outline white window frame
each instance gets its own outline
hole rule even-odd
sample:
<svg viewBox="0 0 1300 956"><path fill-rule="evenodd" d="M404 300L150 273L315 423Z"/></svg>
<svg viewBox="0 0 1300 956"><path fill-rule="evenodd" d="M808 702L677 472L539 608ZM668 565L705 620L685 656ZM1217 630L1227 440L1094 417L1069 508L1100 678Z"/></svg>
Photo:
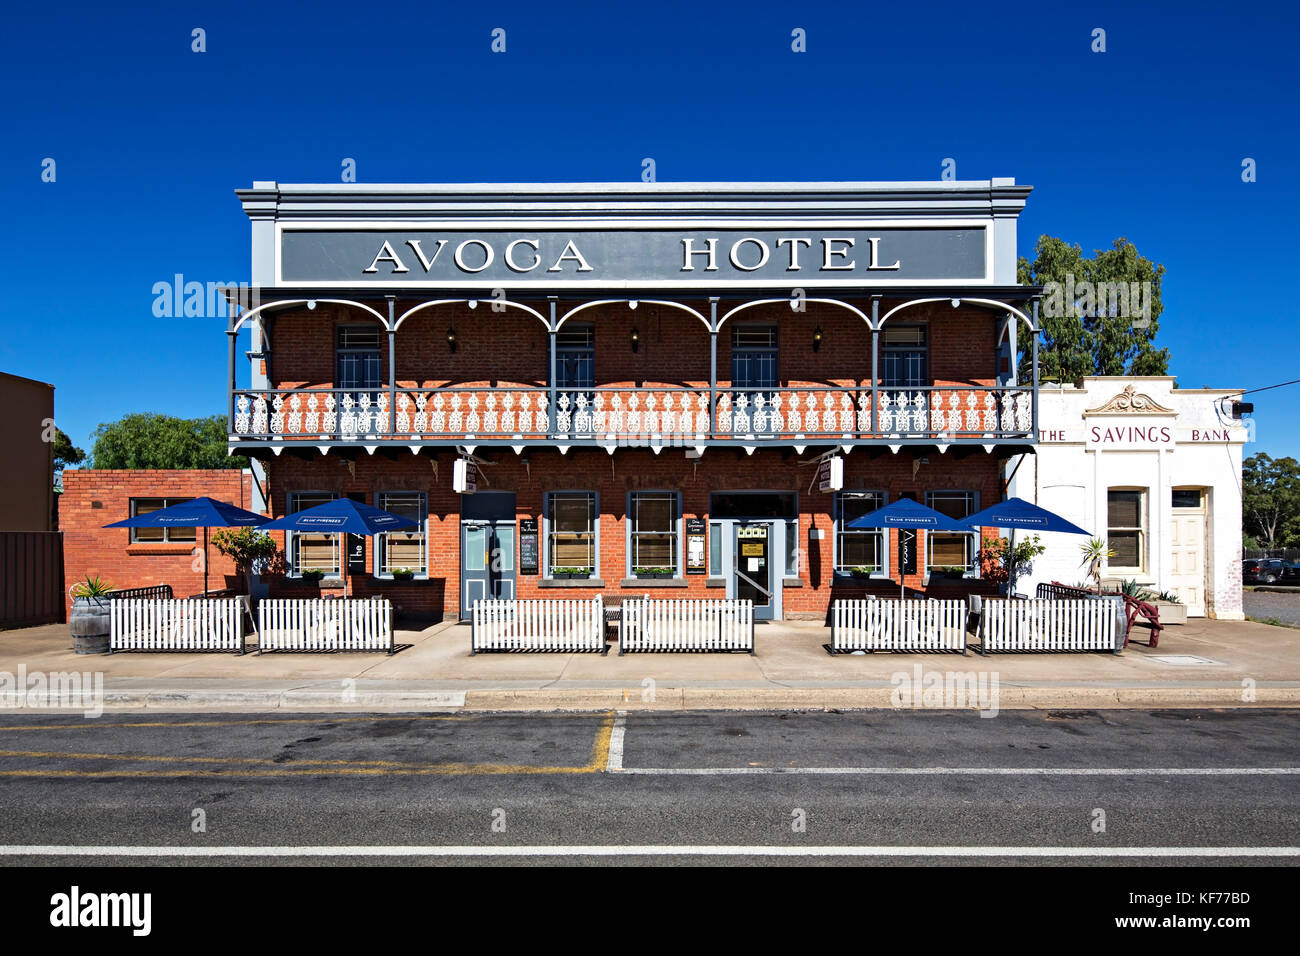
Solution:
<svg viewBox="0 0 1300 956"><path fill-rule="evenodd" d="M635 518L634 499L638 496L658 496L670 498L674 501L675 516L673 520L675 541L674 549L673 580L683 578L684 571L682 496L680 492L655 489L645 489L628 492L626 500L625 543L626 577L631 578L635 576L636 565L633 559L633 543Z"/></svg>
<svg viewBox="0 0 1300 956"><path fill-rule="evenodd" d="M592 570L588 580L600 579L600 512L599 491L584 489L556 489L545 494L542 521L543 553L543 579L553 581L551 553L551 536L553 500L557 497L584 495L592 499L593 562Z"/></svg>
<svg viewBox="0 0 1300 956"><path fill-rule="evenodd" d="M1130 531L1136 530L1138 534L1138 556L1139 564L1135 566L1112 564L1108 559L1105 566L1106 572L1123 573L1146 574L1148 563L1148 533L1150 489L1145 487L1127 486L1107 486L1106 513L1106 542L1109 550L1111 530ZM1112 529L1110 522L1110 494L1114 492L1136 493L1139 497L1138 506L1139 526L1135 528L1119 527Z"/></svg>
<svg viewBox="0 0 1300 956"><path fill-rule="evenodd" d="M129 538L131 544L157 545L170 543L177 544L196 544L198 537L198 529L194 526L160 526L149 530L162 531L161 539L140 539L137 532L144 529L132 527ZM130 518L138 516L137 503L147 501L161 501L162 504L158 510L194 500L194 496L183 497L142 496L129 498ZM181 530L187 527L194 535L189 538L172 538L172 532Z"/></svg>
<svg viewBox="0 0 1300 956"><path fill-rule="evenodd" d="M846 579L852 576L842 563L840 551L840 537L842 533L855 534L875 534L880 542L881 567L870 574L871 578L888 578L891 571L888 529L844 529L844 515L842 500L844 496L857 496L874 495L879 496L882 508L888 501L888 491L881 489L846 489L836 492L833 504L832 574Z"/></svg>
<svg viewBox="0 0 1300 956"><path fill-rule="evenodd" d="M410 496L420 498L420 523L418 531L422 536L421 555L423 570L414 575L415 580L428 580L429 574L428 497L425 492L400 489L390 489L374 492L374 505L386 511L383 501L390 496ZM386 545L386 540L389 534L402 534L411 533L411 529L397 532L382 532L374 536L373 559L373 574L375 578L385 580L394 580L394 575L390 572L383 572L381 555Z"/></svg>
<svg viewBox="0 0 1300 956"><path fill-rule="evenodd" d="M969 559L963 578L979 578L979 563L980 531L976 529L969 532L938 532L944 535L965 535L969 540ZM980 510L980 495L978 490L958 488L944 488L925 491L924 502L927 507L933 508L932 502L935 495L968 495L970 500L970 508L967 514L974 514ZM927 582L933 566L932 561L932 550L929 546L927 531L927 542L924 572Z"/></svg>
<svg viewBox="0 0 1300 956"><path fill-rule="evenodd" d="M306 489L286 493L286 514L292 514L303 509L297 503L302 496L323 496L335 501L342 496L338 492L320 489ZM302 573L297 564L295 549L296 536L300 533L286 528L285 556L288 567L286 576L292 579L302 579ZM339 580L342 574L343 550L342 533L332 533L335 569L332 573L328 571L323 575L325 580Z"/></svg>

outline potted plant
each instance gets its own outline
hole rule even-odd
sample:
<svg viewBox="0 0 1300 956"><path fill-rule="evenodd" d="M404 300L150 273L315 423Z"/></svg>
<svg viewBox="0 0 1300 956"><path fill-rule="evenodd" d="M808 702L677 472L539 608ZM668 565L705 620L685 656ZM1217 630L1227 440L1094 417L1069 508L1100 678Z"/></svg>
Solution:
<svg viewBox="0 0 1300 956"><path fill-rule="evenodd" d="M94 654L107 653L109 649L110 629L109 596L114 588L97 575L92 577L88 574L85 579L72 587L71 592L73 602L69 619L69 627L76 654Z"/></svg>
<svg viewBox="0 0 1300 956"><path fill-rule="evenodd" d="M272 536L253 528L223 529L213 534L212 543L218 551L233 560L243 586L243 593L250 593L253 575L274 565L279 555L279 551Z"/></svg>
<svg viewBox="0 0 1300 956"><path fill-rule="evenodd" d="M391 573L395 582L406 583L410 582L414 579L416 572L414 569L403 567L392 569Z"/></svg>
<svg viewBox="0 0 1300 956"><path fill-rule="evenodd" d="M552 570L552 577L556 579L586 579L591 577L592 568L588 567L554 567Z"/></svg>
<svg viewBox="0 0 1300 956"><path fill-rule="evenodd" d="M305 569L300 572L300 579L305 583L319 585L325 574L324 569Z"/></svg>
<svg viewBox="0 0 1300 956"><path fill-rule="evenodd" d="M1154 601L1157 605L1159 613L1159 620L1162 625L1181 625L1186 624L1188 614L1186 605L1174 594L1168 591L1162 591L1154 595Z"/></svg>
<svg viewBox="0 0 1300 956"><path fill-rule="evenodd" d="M634 567L634 574L636 578L671 578L675 570L671 567L645 566L647 567Z"/></svg>
<svg viewBox="0 0 1300 956"><path fill-rule="evenodd" d="M1115 555L1114 550L1109 548L1106 542L1098 538L1093 538L1080 547L1083 558L1082 565L1086 566L1088 577L1092 579L1095 585L1097 594L1101 595L1101 574L1103 564Z"/></svg>
<svg viewBox="0 0 1300 956"><path fill-rule="evenodd" d="M965 576L967 570L965 566L933 566L929 568L930 578L933 581L953 581L962 580Z"/></svg>
<svg viewBox="0 0 1300 956"><path fill-rule="evenodd" d="M860 566L849 566L844 568L843 571L855 579L868 579L877 569L872 566L862 565Z"/></svg>
<svg viewBox="0 0 1300 956"><path fill-rule="evenodd" d="M978 553L982 579L999 585L1001 593L1014 594L1018 578L1032 569L1032 561L1046 551L1038 534L1013 544L1006 538L983 537L983 546Z"/></svg>

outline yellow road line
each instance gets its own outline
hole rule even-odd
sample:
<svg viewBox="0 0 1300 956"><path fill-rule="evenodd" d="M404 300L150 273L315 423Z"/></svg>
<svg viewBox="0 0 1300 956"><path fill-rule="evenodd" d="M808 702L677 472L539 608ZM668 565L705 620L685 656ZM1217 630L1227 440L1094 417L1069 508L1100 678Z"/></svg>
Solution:
<svg viewBox="0 0 1300 956"><path fill-rule="evenodd" d="M543 766L512 764L481 764L457 762L422 764L393 761L299 760L281 764L270 758L111 754L43 751L0 751L0 757L58 760L109 760L158 763L276 765L275 769L258 769L254 767L211 769L200 767L182 770L77 770L31 769L0 770L0 777L54 777L73 778L124 777L157 778L208 776L239 776L262 777L349 775L510 775L589 774L602 771L606 766L615 715L609 712L602 719L593 742L589 762L583 766Z"/></svg>

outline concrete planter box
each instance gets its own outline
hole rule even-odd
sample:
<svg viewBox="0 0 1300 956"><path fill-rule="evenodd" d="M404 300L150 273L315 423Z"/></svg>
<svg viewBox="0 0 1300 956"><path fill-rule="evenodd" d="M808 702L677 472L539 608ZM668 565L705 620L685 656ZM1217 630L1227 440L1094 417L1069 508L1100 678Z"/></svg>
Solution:
<svg viewBox="0 0 1300 956"><path fill-rule="evenodd" d="M1187 621L1187 608L1184 604L1159 600L1155 602L1158 608L1159 620L1162 625L1184 625Z"/></svg>

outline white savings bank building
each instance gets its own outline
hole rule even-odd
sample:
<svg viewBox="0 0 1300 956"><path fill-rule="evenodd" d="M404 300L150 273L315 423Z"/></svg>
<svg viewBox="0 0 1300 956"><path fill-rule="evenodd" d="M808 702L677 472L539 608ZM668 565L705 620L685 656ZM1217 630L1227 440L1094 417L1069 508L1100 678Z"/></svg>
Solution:
<svg viewBox="0 0 1300 956"><path fill-rule="evenodd" d="M1008 461L1008 494L1039 503L1107 541L1114 554L1104 572L1104 579L1135 579L1150 590L1175 592L1193 616L1242 620L1241 544L1241 464L1249 424L1240 419L1238 390L1176 388L1173 377L1089 377L1074 385L1040 385L1038 452ZM1048 549L1018 583L1017 591L1031 593L1040 582L1078 583L1085 578L1077 535L1043 534Z"/></svg>

